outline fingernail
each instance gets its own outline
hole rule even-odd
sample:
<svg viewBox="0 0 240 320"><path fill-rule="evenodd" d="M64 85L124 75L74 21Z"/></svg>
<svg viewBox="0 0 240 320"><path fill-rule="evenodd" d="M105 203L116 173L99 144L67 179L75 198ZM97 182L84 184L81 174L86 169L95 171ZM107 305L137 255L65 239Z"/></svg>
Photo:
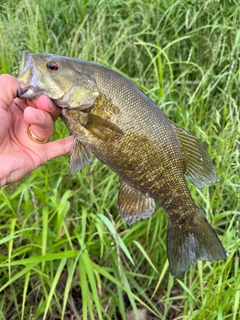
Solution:
<svg viewBox="0 0 240 320"><path fill-rule="evenodd" d="M37 110L36 108L35 113L35 115L37 119L38 120L42 121L45 120L46 117L44 112L41 110Z"/></svg>
<svg viewBox="0 0 240 320"><path fill-rule="evenodd" d="M54 101L48 100L48 106L50 111L55 111L56 107L56 105L52 102Z"/></svg>

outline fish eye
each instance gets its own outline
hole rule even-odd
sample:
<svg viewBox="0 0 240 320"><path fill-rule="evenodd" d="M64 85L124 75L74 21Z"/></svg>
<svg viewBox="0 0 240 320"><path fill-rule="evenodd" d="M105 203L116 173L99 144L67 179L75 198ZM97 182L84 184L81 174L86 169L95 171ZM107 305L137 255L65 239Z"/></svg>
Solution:
<svg viewBox="0 0 240 320"><path fill-rule="evenodd" d="M47 63L46 66L49 71L57 71L59 68L59 64L55 62L51 61Z"/></svg>

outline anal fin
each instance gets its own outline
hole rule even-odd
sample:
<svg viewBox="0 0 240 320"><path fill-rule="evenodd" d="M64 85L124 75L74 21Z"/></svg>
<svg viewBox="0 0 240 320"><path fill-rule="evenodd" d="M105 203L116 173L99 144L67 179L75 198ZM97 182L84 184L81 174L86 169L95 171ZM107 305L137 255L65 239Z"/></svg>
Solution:
<svg viewBox="0 0 240 320"><path fill-rule="evenodd" d="M155 208L155 204L154 199L143 194L137 190L131 187L124 182L121 182L119 193L118 204L118 210L121 216L129 225L133 223L142 219L146 219L150 217L154 212Z"/></svg>
<svg viewBox="0 0 240 320"><path fill-rule="evenodd" d="M85 166L91 162L92 158L92 156L90 152L75 138L71 148L70 155L70 170L73 174L80 170Z"/></svg>

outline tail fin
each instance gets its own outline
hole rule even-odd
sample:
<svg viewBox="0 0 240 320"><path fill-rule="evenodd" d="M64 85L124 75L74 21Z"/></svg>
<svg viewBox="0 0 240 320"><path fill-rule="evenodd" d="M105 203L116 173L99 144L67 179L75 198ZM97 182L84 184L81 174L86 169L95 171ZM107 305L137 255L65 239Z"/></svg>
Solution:
<svg viewBox="0 0 240 320"><path fill-rule="evenodd" d="M215 232L202 214L198 206L196 212L191 221L186 219L184 225L179 225L176 220L169 221L167 239L167 252L170 271L172 275L177 275L183 273L193 263L197 260L210 261L214 261L221 260L226 258L226 253L222 245Z"/></svg>

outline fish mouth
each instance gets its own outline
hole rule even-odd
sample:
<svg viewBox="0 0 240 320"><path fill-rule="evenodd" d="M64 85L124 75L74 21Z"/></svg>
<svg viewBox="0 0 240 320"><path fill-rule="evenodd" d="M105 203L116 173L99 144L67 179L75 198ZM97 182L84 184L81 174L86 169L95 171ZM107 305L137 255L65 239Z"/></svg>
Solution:
<svg viewBox="0 0 240 320"><path fill-rule="evenodd" d="M34 99L40 96L41 94L41 92L36 88L30 85L23 84L22 82L18 81L17 96L20 99Z"/></svg>

